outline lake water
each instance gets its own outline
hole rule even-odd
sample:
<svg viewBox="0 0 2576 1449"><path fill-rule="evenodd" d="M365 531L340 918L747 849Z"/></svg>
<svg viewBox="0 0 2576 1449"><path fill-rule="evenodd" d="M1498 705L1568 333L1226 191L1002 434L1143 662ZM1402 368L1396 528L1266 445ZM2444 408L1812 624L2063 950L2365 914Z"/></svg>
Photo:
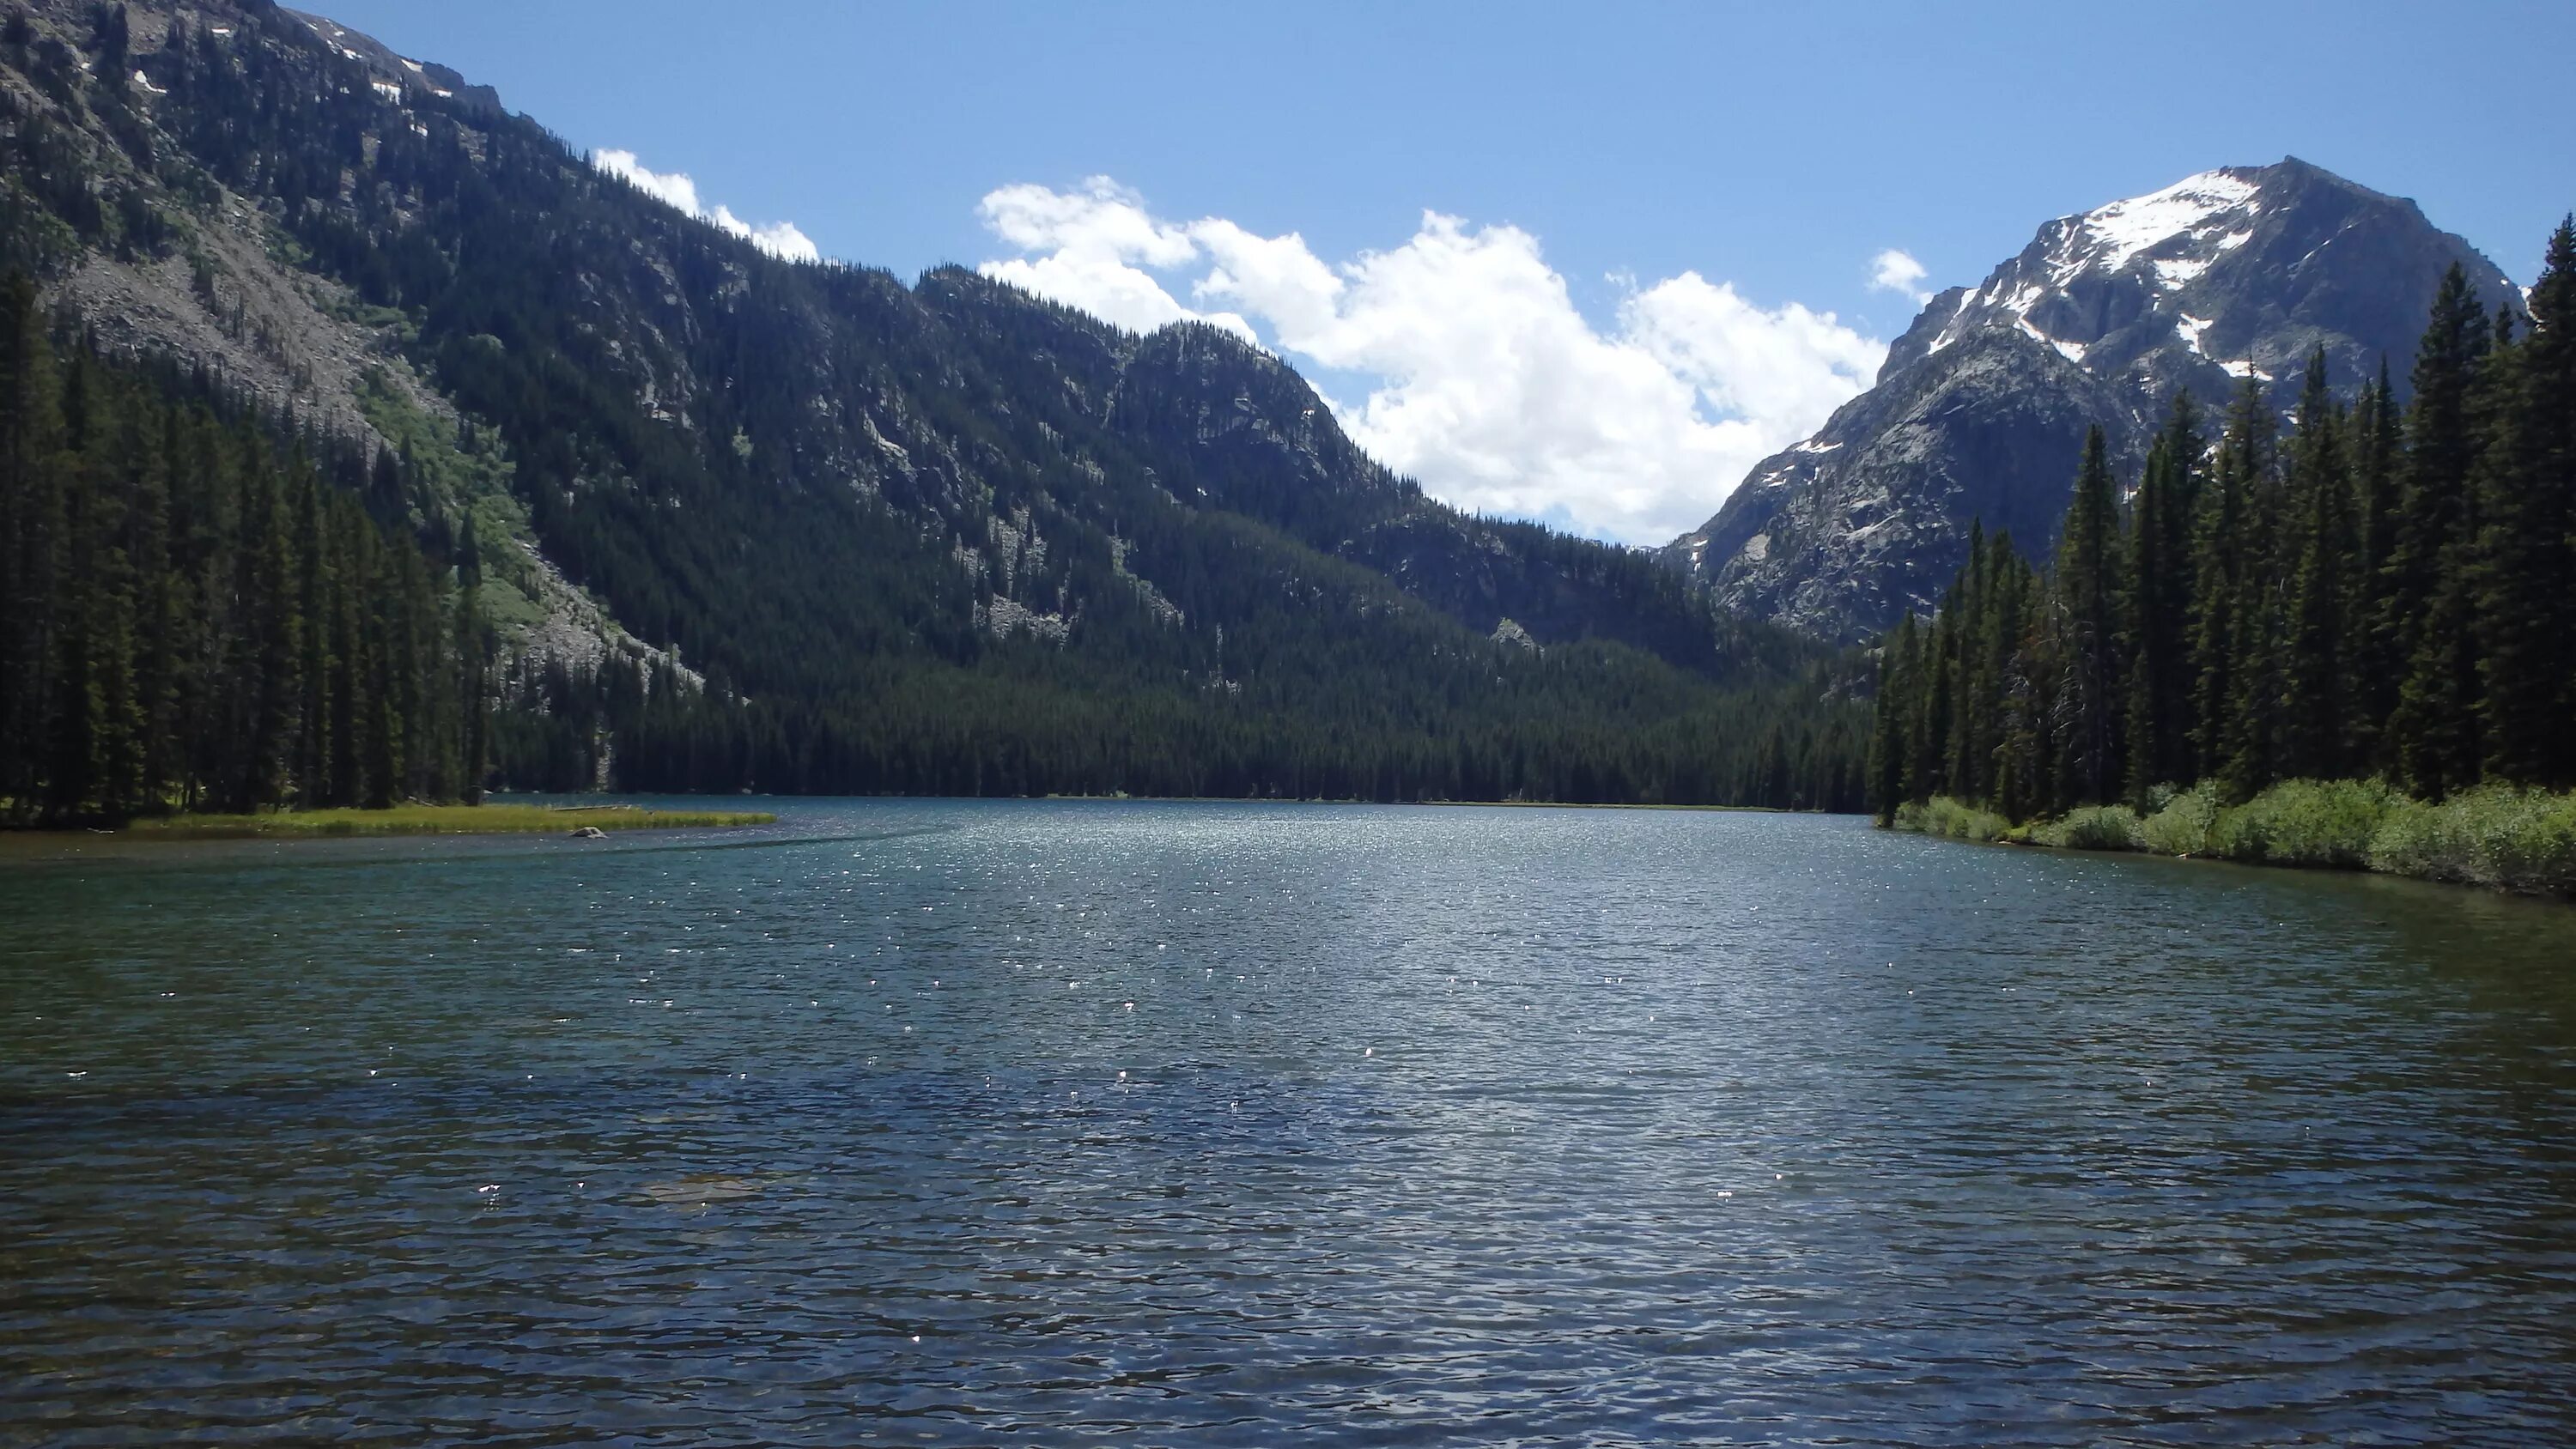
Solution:
<svg viewBox="0 0 2576 1449"><path fill-rule="evenodd" d="M716 835L95 847L75 860L0 860L0 1442L86 1444L248 1441L745 1444L2549 1444L2576 1439L2576 910L2390 881L1980 848L1873 833L1857 820L1700 813L1155 804L786 801L778 827Z"/></svg>

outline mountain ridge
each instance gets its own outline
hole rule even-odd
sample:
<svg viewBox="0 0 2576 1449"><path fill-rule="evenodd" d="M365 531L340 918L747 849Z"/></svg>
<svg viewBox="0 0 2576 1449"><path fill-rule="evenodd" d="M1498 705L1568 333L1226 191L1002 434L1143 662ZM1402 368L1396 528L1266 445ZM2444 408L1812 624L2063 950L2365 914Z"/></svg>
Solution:
<svg viewBox="0 0 2576 1449"><path fill-rule="evenodd" d="M1706 525L1667 544L1661 556L1731 608L1850 643L1876 636L1905 612L1925 613L1963 559L1972 522L2010 532L2027 549L2045 548L2062 516L2085 430L2103 425L2116 463L2133 472L2163 410L2179 390L2214 403L2251 378L2284 410L2309 354L2320 347L2345 391L2374 375L2384 356L2401 377L2443 269L2461 263L2491 305L2519 300L2519 289L2463 239L2434 227L2417 206L2292 157L2266 167L2227 167L2042 224L2029 244L1978 283L1937 293L1892 346L1874 387L1842 406L1812 437L1759 463Z"/></svg>
<svg viewBox="0 0 2576 1449"><path fill-rule="evenodd" d="M0 55L0 128L17 225L0 248L101 341L212 366L295 416L364 431L400 457L399 507L413 528L522 564L508 608L551 755L693 787L1146 789L1171 792L1452 790L1612 797L1732 798L1766 746L1730 701L1754 689L1777 701L1743 716L1788 728L1779 751L1849 776L1848 673L1825 680L1826 650L1713 606L1647 555L1453 511L1364 457L1293 368L1207 328L1132 334L953 267L905 284L879 269L782 261L627 184L466 84L336 26L253 0L133 7L130 31L69 0L43 0L35 32ZM683 660L725 715L642 704L634 678ZM1584 779L1560 771L1532 742L1569 730L1584 737ZM631 737L646 726L719 740L704 749ZM1067 730L1118 736L1107 765ZM1038 764L988 774L981 763L1018 756Z"/></svg>

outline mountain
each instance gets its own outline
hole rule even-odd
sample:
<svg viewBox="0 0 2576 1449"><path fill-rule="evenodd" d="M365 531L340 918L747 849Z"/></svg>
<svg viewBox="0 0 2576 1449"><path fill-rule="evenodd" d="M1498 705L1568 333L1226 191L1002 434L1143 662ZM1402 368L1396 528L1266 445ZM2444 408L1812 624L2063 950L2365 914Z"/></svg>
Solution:
<svg viewBox="0 0 2576 1449"><path fill-rule="evenodd" d="M2388 359L2400 388L2442 273L2459 263L2492 309L2521 295L2498 269L2460 238L2436 229L2411 201L2385 196L2294 158L2270 166L2226 168L2043 225L2029 245L1976 286L1939 293L1893 346L1873 387L1838 410L1813 437L1760 463L1706 526L1667 545L1665 557L1732 609L1851 642L1878 635L1906 611L1926 613L1965 559L1971 523L2009 532L2027 550L2046 549L2059 529L2087 427L2104 425L2117 464L2131 471L2177 390L2215 406L2250 378L2286 408L2310 353L2322 346L2339 387L2356 387Z"/></svg>
<svg viewBox="0 0 2576 1449"><path fill-rule="evenodd" d="M32 274L46 306L101 351L175 361L282 419L381 451L369 507L420 537L432 560L478 559L481 606L507 639L510 718L496 733L507 779L678 788L1546 796L1564 798L1857 800L1858 718L1827 648L1719 607L1651 555L1460 514L1365 457L1293 369L1226 332L1186 325L1140 337L955 267L906 283L878 269L786 262L607 175L486 89L320 18L251 0L116 5L45 0L0 12L0 268Z"/></svg>

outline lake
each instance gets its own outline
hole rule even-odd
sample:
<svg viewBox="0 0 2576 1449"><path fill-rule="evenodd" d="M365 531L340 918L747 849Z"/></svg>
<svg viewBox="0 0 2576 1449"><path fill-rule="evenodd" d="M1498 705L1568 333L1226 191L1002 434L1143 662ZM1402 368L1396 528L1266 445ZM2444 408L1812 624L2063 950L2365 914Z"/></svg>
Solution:
<svg viewBox="0 0 2576 1449"><path fill-rule="evenodd" d="M124 845L11 842L0 862L0 1442L1337 1445L1782 1443L1995 1445L2576 1442L2576 909L2399 881L1977 847L1876 833L1860 820L1730 813L1063 802L783 801L778 826L700 835Z"/></svg>

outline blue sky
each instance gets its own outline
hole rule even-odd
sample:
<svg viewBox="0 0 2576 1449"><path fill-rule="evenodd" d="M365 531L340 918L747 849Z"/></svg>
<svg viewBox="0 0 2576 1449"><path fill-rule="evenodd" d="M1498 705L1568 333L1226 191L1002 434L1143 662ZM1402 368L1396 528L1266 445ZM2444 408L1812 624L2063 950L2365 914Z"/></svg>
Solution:
<svg viewBox="0 0 2576 1449"><path fill-rule="evenodd" d="M1642 541L1721 498L1755 448L1800 435L1866 377L1867 347L1900 333L1915 303L1871 284L1873 258L1894 247L1921 264L1923 289L1975 281L2049 219L2216 167L2296 156L2415 200L2528 283L2548 228L2576 202L2576 116L2551 83L2576 46L2576 4L1837 4L1341 5L670 3L647 0L326 0L328 14L413 56L450 63L583 149L619 149L753 224L791 221L827 255L912 273L941 261L1019 266L1088 302L1100 268L1031 269L1068 249L1156 280L1176 307L1231 318L1315 377L1362 441L1459 501ZM1293 304L1245 283L1242 239L1292 235L1341 299L1300 327ZM1141 326L1166 305L1103 293L1094 310ZM1609 421L1527 417L1555 389ZM1490 324L1398 346L1391 336L1438 333L1463 309ZM1529 365L1518 380L1478 371L1476 352ZM1530 289L1544 273L1590 338ZM1329 283L1369 252L1404 264ZM1108 225L1164 229L1110 246Z"/></svg>

